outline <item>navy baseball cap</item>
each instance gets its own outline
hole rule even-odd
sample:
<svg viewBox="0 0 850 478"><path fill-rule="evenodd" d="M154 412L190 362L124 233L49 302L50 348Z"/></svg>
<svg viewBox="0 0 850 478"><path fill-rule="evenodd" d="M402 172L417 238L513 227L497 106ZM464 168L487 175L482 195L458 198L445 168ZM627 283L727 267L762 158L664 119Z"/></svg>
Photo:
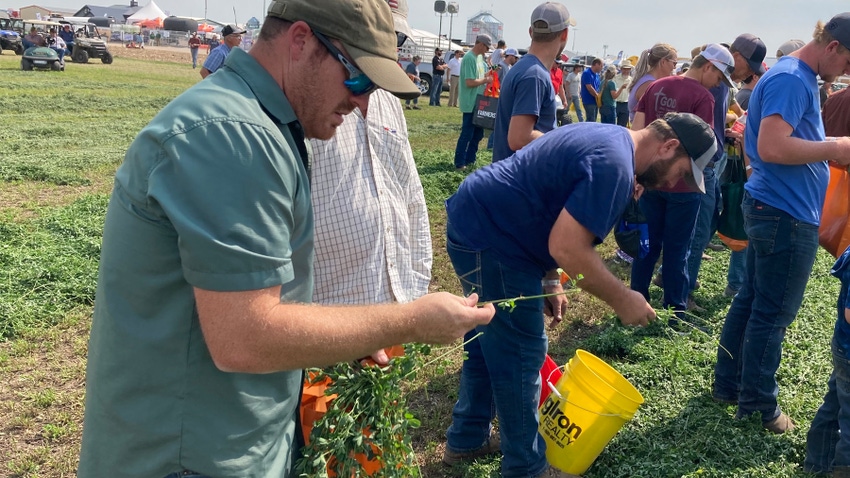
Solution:
<svg viewBox="0 0 850 478"><path fill-rule="evenodd" d="M850 12L845 12L836 15L828 22L824 28L829 34L843 46L848 49L850 49Z"/></svg>
<svg viewBox="0 0 850 478"><path fill-rule="evenodd" d="M731 45L731 49L740 53L746 60L753 72L758 75L764 75L765 70L762 64L767 52L764 42L758 37L749 33L745 33L738 36Z"/></svg>

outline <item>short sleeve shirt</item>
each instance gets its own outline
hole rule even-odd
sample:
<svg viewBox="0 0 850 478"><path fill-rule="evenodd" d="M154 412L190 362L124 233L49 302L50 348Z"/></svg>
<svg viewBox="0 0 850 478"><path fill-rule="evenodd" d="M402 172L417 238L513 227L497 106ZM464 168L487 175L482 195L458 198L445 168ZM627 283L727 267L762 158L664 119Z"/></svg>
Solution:
<svg viewBox="0 0 850 478"><path fill-rule="evenodd" d="M555 128L556 114L555 94L549 73L539 59L533 55L527 54L512 67L501 88L494 132L493 153L493 162L506 158L515 152L509 148L507 136L511 119L515 115L529 115L538 117L533 129L545 133Z"/></svg>
<svg viewBox="0 0 850 478"><path fill-rule="evenodd" d="M549 252L548 241L553 226L564 207L583 226L595 236L595 242L600 243L613 227L632 197L634 172L634 144L627 129L615 125L592 123L579 123L568 127L558 128L537 139L510 157L477 170L465 179L457 192L446 201L448 220L459 237L450 238L473 250L493 249L507 264L520 269L538 271L541 275L557 266Z"/></svg>
<svg viewBox="0 0 850 478"><path fill-rule="evenodd" d="M569 94L572 98L572 96L578 96L579 94L581 79L580 75L579 75L574 72L572 72L567 75L566 80L569 84Z"/></svg>
<svg viewBox="0 0 850 478"><path fill-rule="evenodd" d="M199 326L193 288L217 291L245 291L280 286L282 301L310 303L312 294L313 227L308 174L301 151L307 152L293 111L274 79L246 52L234 50L219 73L187 90L163 109L131 144L117 173L106 217L87 369L86 410L78 477L84 478L108 475L159 477L187 469L209 476L248 477L264 476L287 477L299 450L295 433L302 378L301 370L262 374L226 373L215 367Z"/></svg>
<svg viewBox="0 0 850 478"><path fill-rule="evenodd" d="M459 108L462 113L472 113L475 105L475 100L478 94L483 94L485 86L481 85L476 87L467 87L465 79L483 79L486 72L486 64L482 55L476 55L470 51L463 58L461 64L459 95Z"/></svg>
<svg viewBox="0 0 850 478"><path fill-rule="evenodd" d="M591 68L588 68L582 73L580 93L582 102L588 104L595 104L596 100L586 88L587 85L591 85L598 92L600 88L600 77L597 73L593 72Z"/></svg>
<svg viewBox="0 0 850 478"><path fill-rule="evenodd" d="M794 57L786 56L780 59L758 82L750 98L747 125L745 132L745 146L753 171L745 186L746 190L756 199L782 210L801 221L813 225L819 225L829 174L826 158L822 161L803 165L786 165L761 161L757 146L762 119L777 114L793 128L792 137L813 141L823 141L825 137L820 108L816 73L805 63Z"/></svg>
<svg viewBox="0 0 850 478"><path fill-rule="evenodd" d="M647 89L638 104L637 111L645 114L645 126L671 112L685 112L695 114L712 127L714 123L714 98L711 93L696 80L683 76L672 76L660 79L652 83ZM659 187L658 190L669 192L694 192L682 178L673 188Z"/></svg>
<svg viewBox="0 0 850 478"><path fill-rule="evenodd" d="M211 51L209 55L202 66L213 73L223 66L225 60L232 49L226 43L222 43Z"/></svg>

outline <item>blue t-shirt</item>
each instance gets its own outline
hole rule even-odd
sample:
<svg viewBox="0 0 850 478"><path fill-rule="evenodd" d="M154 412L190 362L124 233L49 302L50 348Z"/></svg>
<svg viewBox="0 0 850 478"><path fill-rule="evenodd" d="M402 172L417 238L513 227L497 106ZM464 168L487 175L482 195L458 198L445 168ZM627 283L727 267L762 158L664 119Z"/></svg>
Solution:
<svg viewBox="0 0 850 478"><path fill-rule="evenodd" d="M796 58L787 56L781 58L758 82L750 98L747 126L745 133L745 148L754 172L744 187L754 198L784 211L800 221L816 226L820 224L821 211L829 179L827 160L805 165L787 165L762 162L757 149L758 139L762 118L778 114L787 123L793 127L792 137L813 141L823 141L825 137L820 111L817 75L808 65Z"/></svg>
<svg viewBox="0 0 850 478"><path fill-rule="evenodd" d="M717 162L721 159L726 150L725 145L725 137L726 115L729 108L728 101L729 87L721 82L719 85L709 90L714 99L714 122L713 127L718 144L717 151L711 161Z"/></svg>
<svg viewBox="0 0 850 478"><path fill-rule="evenodd" d="M634 145L628 130L616 125L593 123L577 123L553 130L506 159L479 169L464 180L457 192L446 201L447 216L455 235L451 238L464 246L477 250L491 249L499 255L506 264L519 269L536 268L541 276L558 265L550 255L548 241L552 228L564 207L583 226L595 236L595 242L600 243L612 229L632 197L634 172Z"/></svg>
<svg viewBox="0 0 850 478"><path fill-rule="evenodd" d="M582 103L589 104L596 104L596 98L587 90L586 85L592 85L597 92L599 92L600 86L600 76L596 73L593 72L591 68L587 68L582 74L580 92Z"/></svg>
<svg viewBox="0 0 850 478"><path fill-rule="evenodd" d="M832 275L841 281L841 287L837 304L837 318L834 330L834 335L836 342L849 354L843 358L850 359L850 326L845 319L844 309L850 308L850 267L850 247L848 247L835 263L831 271Z"/></svg>
<svg viewBox="0 0 850 478"><path fill-rule="evenodd" d="M212 50L202 66L212 73L213 73L223 66L225 60L230 52L231 48L225 42Z"/></svg>
<svg viewBox="0 0 850 478"><path fill-rule="evenodd" d="M532 115L538 117L533 129L546 133L554 129L556 122L556 107L554 90L549 72L538 58L533 55L527 54L512 67L507 75L501 87L498 108L494 130L493 155L493 161L499 161L512 155L515 151L509 147L507 136L511 118L517 115Z"/></svg>

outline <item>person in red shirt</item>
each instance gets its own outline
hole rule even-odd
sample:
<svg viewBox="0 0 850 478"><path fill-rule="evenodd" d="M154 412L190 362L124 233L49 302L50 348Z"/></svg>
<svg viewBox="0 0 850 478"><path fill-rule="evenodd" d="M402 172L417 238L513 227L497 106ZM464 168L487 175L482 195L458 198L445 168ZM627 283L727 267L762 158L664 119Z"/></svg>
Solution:
<svg viewBox="0 0 850 478"><path fill-rule="evenodd" d="M191 36L188 41L188 45L190 49L192 61L193 69L197 68L197 61L199 49L201 45L200 37L199 39L197 32L193 32Z"/></svg>
<svg viewBox="0 0 850 478"><path fill-rule="evenodd" d="M662 278L664 289L663 308L673 308L680 320L684 320L688 304L689 283L687 268L687 257L701 201L700 194L705 192L704 186L696 193L685 182L681 181L671 188L660 188L644 193L640 199L640 207L646 217L649 230L649 251L645 257L634 259L631 275L631 289L641 293L649 300L649 284L663 247L663 274ZM632 126L633 131L643 129L646 125L670 112L691 113L701 117L708 125L713 125L714 98L709 89L718 86L721 81L731 86L731 77L735 64L733 56L724 46L710 43L694 60L690 69L682 76L671 76L659 79L651 84L639 101ZM714 166L710 155L702 162L697 162L701 170L693 172L696 177L702 178L702 169ZM671 326L680 327L676 321Z"/></svg>

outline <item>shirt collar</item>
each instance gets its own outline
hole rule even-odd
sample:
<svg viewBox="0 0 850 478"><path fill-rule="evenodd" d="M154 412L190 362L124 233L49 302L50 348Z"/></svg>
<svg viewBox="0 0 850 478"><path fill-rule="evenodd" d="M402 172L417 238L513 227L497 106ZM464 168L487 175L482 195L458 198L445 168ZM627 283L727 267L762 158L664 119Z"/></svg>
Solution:
<svg viewBox="0 0 850 478"><path fill-rule="evenodd" d="M236 48L225 59L224 67L231 70L244 81L251 89L264 110L281 124L287 124L297 121L294 111L280 87L271 76L256 60L243 50Z"/></svg>

